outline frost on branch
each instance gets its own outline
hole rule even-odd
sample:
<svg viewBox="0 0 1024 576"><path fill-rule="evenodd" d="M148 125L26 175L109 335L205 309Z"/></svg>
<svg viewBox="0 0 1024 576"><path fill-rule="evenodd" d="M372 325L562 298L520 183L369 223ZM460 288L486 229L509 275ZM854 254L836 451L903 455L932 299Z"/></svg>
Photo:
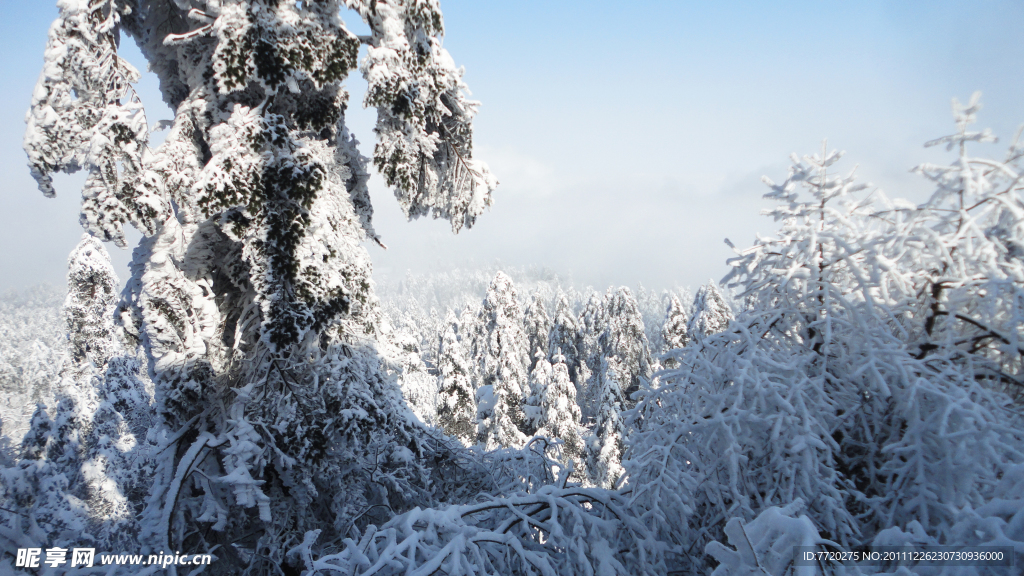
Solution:
<svg viewBox="0 0 1024 576"><path fill-rule="evenodd" d="M972 213L989 204L1002 210L1021 205L1015 179L959 208L959 196L987 188L973 185L965 165L987 166L986 180L1016 169L990 160L958 161L959 175L922 206L889 200L878 191L866 195L852 173L835 170L839 153L797 157L784 183L767 182L780 206L770 212L782 224L776 237L764 237L730 261L735 270L725 279L748 304L723 333L708 335L671 354L675 368L661 374L661 388L642 392L638 408L631 414L625 462L628 484L649 522L662 528L662 537L690 550L728 535L734 516L748 522L769 508L803 500L806 514L823 536L844 547L893 543L915 531L936 545L1008 541L1020 550L1020 500L1006 495L1024 458L1020 405L1007 393L1014 363L1002 363L1014 358L1012 330L997 331L1000 321L1012 321L1021 283L1010 275L1014 264L980 266L1001 251L989 238L972 231ZM1001 281L999 298L982 290L956 290ZM953 304L974 314L944 325ZM937 273L951 290L931 291ZM750 562L734 557L733 567L744 573Z"/></svg>
<svg viewBox="0 0 1024 576"><path fill-rule="evenodd" d="M1024 204L1020 196L1024 152L1019 131L1002 161L968 154L967 143L996 141L988 129L978 132L968 130L980 109L979 94L975 93L967 105L952 101L957 133L929 142L927 146L946 143L947 149L959 152L951 165L922 164L914 170L936 186L931 198L913 211L894 209L889 213L902 218L906 238L921 237L921 245L907 246L914 257L906 278L922 295L912 310L914 317L924 319L913 327L920 358L951 354L971 364L976 378L1018 396L1024 388L1024 217Z"/></svg>
<svg viewBox="0 0 1024 576"><path fill-rule="evenodd" d="M442 47L440 37L443 33L442 18L437 1L417 0L408 2L347 0L348 5L360 12L372 31L367 57L360 67L368 86L365 104L378 110L376 132L379 139L374 151L374 163L389 186L395 187L395 194L407 217L415 218L429 214L450 220L454 232L473 226L476 219L491 202L491 193L498 183L485 164L473 158L471 125L478 103L466 99L461 69L456 68L448 52Z"/></svg>
<svg viewBox="0 0 1024 576"><path fill-rule="evenodd" d="M817 566L794 566L794 546L817 548L834 544L820 539L813 522L805 515L796 516L802 511L803 502L799 499L784 507L770 507L761 512L755 520L745 523L738 518L731 519L724 530L734 550L716 541L708 543L706 550L720 565L712 572L712 576L745 576L749 574L761 574L771 576L790 574L797 576L815 576L820 574Z"/></svg>
<svg viewBox="0 0 1024 576"><path fill-rule="evenodd" d="M562 574L595 574L603 576L645 576L665 573L662 544L652 539L648 528L633 515L628 498L616 493L593 489L546 486L532 494L520 493L501 498L489 498L477 503L440 509L416 509L394 519L379 529L372 527L358 537L344 540L341 551L316 557L309 549L319 536L319 532L308 532L301 544L290 550L289 554L301 558L307 570L330 574L371 574L384 575L444 573L477 576L495 574L556 576Z"/></svg>
<svg viewBox="0 0 1024 576"><path fill-rule="evenodd" d="M114 311L116 304L119 281L113 269L107 251L99 241L86 233L69 257L68 292L64 305L64 313L72 360L81 367L100 371L110 358L123 350L118 329L114 324Z"/></svg>
<svg viewBox="0 0 1024 576"><path fill-rule="evenodd" d="M44 67L33 94L24 144L32 173L44 195L54 196L51 173L84 170L88 172L83 193L81 222L88 232L124 247L123 223L129 222L149 234L166 214L164 204L145 187L135 185L143 173L148 129L142 105L130 84L139 78L138 72L118 55L121 20L132 13L132 3L115 0L62 0L59 4L60 14L49 30Z"/></svg>

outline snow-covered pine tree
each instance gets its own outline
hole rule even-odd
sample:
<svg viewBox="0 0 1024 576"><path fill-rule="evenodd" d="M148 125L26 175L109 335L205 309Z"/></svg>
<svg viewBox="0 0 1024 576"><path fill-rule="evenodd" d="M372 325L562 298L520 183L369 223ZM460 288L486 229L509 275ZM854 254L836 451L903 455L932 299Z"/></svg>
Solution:
<svg viewBox="0 0 1024 576"><path fill-rule="evenodd" d="M616 368L619 381L622 386L625 405L632 406L630 395L640 389L642 383L650 379L652 359L642 317L638 304L628 287L621 287L607 293L605 299L607 334L603 342L605 356L616 358Z"/></svg>
<svg viewBox="0 0 1024 576"><path fill-rule="evenodd" d="M440 348L440 340L443 334L443 329L445 325L445 321L438 313L437 308L431 307L429 312L423 320L420 330L422 334L421 344L422 356L428 370L436 371L438 360L436 355Z"/></svg>
<svg viewBox="0 0 1024 576"><path fill-rule="evenodd" d="M145 452L151 448L144 440L152 419L149 395L139 375L140 363L133 353L125 349L121 329L113 323L119 282L106 250L97 239L86 233L69 257L68 290L64 310L72 358L71 382L66 378L64 382L75 387L76 391L64 390L64 394L88 398L87 402L77 406L81 456L77 475L69 476L71 493L87 504L89 512L87 525L98 545L107 550L125 549L133 546L138 530L137 516L147 488ZM64 416L61 410L68 398L59 398L56 420L60 422Z"/></svg>
<svg viewBox="0 0 1024 576"><path fill-rule="evenodd" d="M906 518L900 529L885 530L877 536L883 545L926 534L930 541L979 545L996 540L1024 542L1024 531L1017 522L1024 517L1024 499L1013 497L1005 502L1008 487L1022 485L1019 469L1024 461L1024 436L1022 432L1021 375L1024 304L1024 271L1020 249L1024 244L1022 185L1024 149L1017 134L1003 159L979 157L967 152L976 143L996 141L990 130L970 131L980 107L979 92L965 105L953 99L955 133L924 144L928 147L944 143L958 154L948 167L927 163L914 169L937 185L934 194L919 206L894 202L877 215L895 228L894 237L883 246L884 265L899 264L886 275L892 306L907 351L922 377L896 388L887 424L893 429L878 476L862 490L874 496L866 522L873 531L886 527L886 518ZM969 502L999 502L998 506L965 505ZM994 522L1000 529L982 529Z"/></svg>
<svg viewBox="0 0 1024 576"><path fill-rule="evenodd" d="M606 310L601 294L591 290L579 317L579 328L576 346L580 360L580 365L576 383L584 423L588 425L597 416L597 390L595 382L600 379L605 348L602 339L606 334L607 325Z"/></svg>
<svg viewBox="0 0 1024 576"><path fill-rule="evenodd" d="M662 331L662 338L666 352L672 350L685 347L691 340L687 329L688 321L687 313L678 297L673 294L670 298ZM678 365L669 357L664 365L668 368L673 368Z"/></svg>
<svg viewBox="0 0 1024 576"><path fill-rule="evenodd" d="M35 547L65 544L70 537L76 537L86 529L86 516L80 513L84 503L70 493L65 461L52 461L51 455L59 456L67 450L57 450L57 427L44 405L38 404L32 417L29 429L22 441L19 460L11 467L0 469L3 508L17 512L4 515L0 531L0 551L13 555L19 547Z"/></svg>
<svg viewBox="0 0 1024 576"><path fill-rule="evenodd" d="M767 182L780 206L769 213L782 223L778 238L762 238L730 262L735 270L725 280L742 291L749 306L727 332L703 337L701 344L677 352L686 368L665 374L660 389L647 391L636 413L626 464L633 493L667 540L686 532L717 533L738 521L721 522L732 514L747 520L800 498L822 536L846 544L902 545L911 542L975 545L997 541L1024 541L1024 532L1015 522L1024 517L1024 499L1005 500L1008 488L1021 486L1020 467L1024 457L1021 408L975 371L981 366L957 340L924 351L920 345L932 305L929 294L937 269L929 254L955 254L970 247L994 254L1001 252L980 237L959 246L956 237L971 237L970 217L959 210L956 188L947 198L954 207L930 212L929 206L944 190L920 207L901 201L890 201L877 192L859 199L853 174L832 173L840 154L826 152L796 159L784 183ZM975 158L986 180L1004 178L994 205L1020 206L1014 145L1009 164ZM954 185L972 181L961 158L941 181ZM968 306L984 301L988 293L964 294L960 302ZM983 137L965 132L960 116L956 144ZM986 262L975 253L964 262Z"/></svg>
<svg viewBox="0 0 1024 576"><path fill-rule="evenodd" d="M529 436L539 434L545 417L542 405L544 394L552 379L552 365L547 359L547 355L543 348L537 347L533 353L534 361L534 366L530 373L525 396L522 404L525 424L524 433Z"/></svg>
<svg viewBox="0 0 1024 576"><path fill-rule="evenodd" d="M665 320L662 332L666 350L681 348L686 346L690 340L687 329L688 320L688 316L686 311L678 297L674 294L670 296L670 301L667 308Z"/></svg>
<svg viewBox="0 0 1024 576"><path fill-rule="evenodd" d="M136 506L145 490L143 474L146 459L138 460L145 448L134 433L143 432L150 421L147 393L138 377L138 362L125 352L118 328L113 323L118 280L104 246L87 233L69 256L68 291L63 310L71 358L56 388L52 421L40 405L23 444L22 461L3 472L7 488L4 496L15 509L26 511L23 517L41 527L47 543L57 546L79 545L83 538L105 552L132 545L138 530ZM16 523L11 529L35 532ZM137 496L135 503L126 496Z"/></svg>
<svg viewBox="0 0 1024 576"><path fill-rule="evenodd" d="M665 342L665 348L667 350L684 347L690 340L689 332L685 331L689 319L683 304L674 293L669 298L669 305L665 315L665 324L662 330L662 337Z"/></svg>
<svg viewBox="0 0 1024 576"><path fill-rule="evenodd" d="M727 329L730 321L735 317L731 306L722 293L716 282L711 281L699 288L694 298L691 317L687 326L687 333L691 339L697 339L709 335L719 333Z"/></svg>
<svg viewBox="0 0 1024 576"><path fill-rule="evenodd" d="M662 337L662 330L665 320L665 312L672 294L668 291L659 292L647 289L639 283L634 296L645 328L645 333L652 356L657 356L664 352L664 343Z"/></svg>
<svg viewBox="0 0 1024 576"><path fill-rule="evenodd" d="M564 357L556 350L553 364L549 364L550 375L542 393L540 404L540 416L537 434L562 441L561 455L563 464L572 464L573 472L570 477L574 480L581 481L586 477L583 431L581 424L581 413L577 403L575 385L571 382ZM538 361L538 366L542 365L542 361Z"/></svg>
<svg viewBox="0 0 1024 576"><path fill-rule="evenodd" d="M922 296L912 317L924 319L915 329L919 357L946 355L972 364L976 378L1018 395L1022 392L1021 378L1024 373L1024 206L1019 193L1024 148L1019 131L1002 161L968 154L968 143L994 142L996 138L987 130L977 132L970 129L980 109L980 93L975 93L966 105L952 100L957 133L926 143L926 147L945 144L948 150L957 150L957 158L949 165L923 164L914 170L936 185L936 190L928 200L912 211L903 211L905 235L911 237L921 234L930 239L912 258L905 258L905 268Z"/></svg>
<svg viewBox="0 0 1024 576"><path fill-rule="evenodd" d="M624 473L621 461L624 444L624 428L620 413L624 404L622 381L626 379L616 357L604 357L594 379L596 407L593 427L585 439L587 467L591 482L600 487L612 488Z"/></svg>
<svg viewBox="0 0 1024 576"><path fill-rule="evenodd" d="M579 391L581 384L579 378L581 363L581 356L578 346L580 339L580 329L579 322L566 294L559 288L556 295L555 311L549 336L548 358L553 359L556 354L562 354L571 378Z"/></svg>
<svg viewBox="0 0 1024 576"><path fill-rule="evenodd" d="M840 322L851 272L869 258L872 237L870 212L846 197L862 188L851 175L829 175L826 169L838 160L838 154L796 158L785 183L773 186L771 195L784 203L770 213L783 222L779 238L765 238L733 260L734 272L725 280L749 296L750 308L735 321L735 330L713 332L718 299L713 284L702 288L690 327L698 343L669 354L677 368L662 374L660 389L644 391L633 418L625 464L630 482L654 524L661 526L663 538L688 546L724 537L730 515L749 521L769 506L786 505L801 497L815 523L832 540L850 544L860 528L847 504L857 501L848 491L839 465L842 449L830 433L845 421L879 411L877 406L854 409L850 418L841 418L844 412L870 398L885 398L875 379L890 371L892 355L884 354L873 364L858 352L833 357L851 347L894 344L851 324L843 330L825 330L820 320ZM814 351L808 340L808 326L822 334L848 337L849 345L829 344ZM833 317L822 319L819 295L832 304ZM816 274L823 257L835 265L825 267L823 278ZM695 539L676 540L683 533L696 534ZM867 426L879 436L885 430Z"/></svg>
<svg viewBox="0 0 1024 576"><path fill-rule="evenodd" d="M389 353L389 360L403 395L411 411L424 423L436 424L438 392L438 379L429 373L420 348L421 337L406 327L401 327L388 336L392 341L392 349Z"/></svg>
<svg viewBox="0 0 1024 576"><path fill-rule="evenodd" d="M446 433L458 439L466 446L474 444L476 440L476 390L472 380L472 361L467 355L463 344L459 338L459 323L453 312L448 310L445 321L445 329L437 355L438 363L439 396L437 402L438 423Z"/></svg>
<svg viewBox="0 0 1024 576"><path fill-rule="evenodd" d="M584 418L590 420L597 417L601 391L605 359L613 358L618 371L615 380L621 385L624 404L632 404L628 397L640 388L642 382L650 378L652 362L643 322L638 306L629 289L624 286L617 289L610 288L602 298L596 293L592 294L583 312L581 320L583 327L581 341L585 356L589 378L585 383L580 397Z"/></svg>
<svg viewBox="0 0 1024 576"><path fill-rule="evenodd" d="M47 42L45 70L33 95L24 147L43 193L53 195L51 172L87 170L81 222L94 236L124 244L123 224L129 222L143 233L121 308L124 327L145 346L159 413L157 467L141 533L145 550L179 550L198 553L216 550L226 571L262 573L281 569L286 546L313 528L326 530L325 542L354 522L369 523L429 498L417 429L402 416L396 389L381 373L372 346L374 300L364 239L378 240L371 223L366 164L344 122L347 94L341 83L354 68L361 43L369 48L361 70L369 85L365 104L378 110L374 162L410 218L430 214L450 220L454 231L471 225L489 202L495 180L471 154L471 121L476 105L464 97L461 73L441 45L442 19L436 2L242 0L229 2L64 0ZM116 52L123 32L137 41L175 115L163 145L149 150L143 107L129 84L139 76ZM349 32L339 16L345 7L355 10L371 30L364 39Z"/></svg>
<svg viewBox="0 0 1024 576"><path fill-rule="evenodd" d="M523 325L522 314L512 280L502 272L498 272L488 290L479 313L479 325L483 340L477 351L480 367L481 385L478 391L479 428L477 441L490 449L497 447L517 447L523 444L528 426L525 420L522 405L528 394L528 373L526 369L529 364L526 347L527 341Z"/></svg>
<svg viewBox="0 0 1024 576"><path fill-rule="evenodd" d="M552 327L552 321L547 313L541 293L537 290L533 292L531 301L525 311L524 318L525 330L528 341L527 349L531 356L529 370L533 370L538 360L535 353L538 349L543 350L546 358L549 347L549 338Z"/></svg>

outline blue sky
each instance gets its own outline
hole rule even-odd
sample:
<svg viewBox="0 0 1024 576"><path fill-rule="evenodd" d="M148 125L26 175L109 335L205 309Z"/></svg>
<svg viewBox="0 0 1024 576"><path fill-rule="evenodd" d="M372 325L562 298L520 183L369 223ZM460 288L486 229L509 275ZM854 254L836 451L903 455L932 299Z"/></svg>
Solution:
<svg viewBox="0 0 1024 576"><path fill-rule="evenodd" d="M922 161L945 162L951 158L942 150L922 149L923 142L951 131L950 99L982 90L984 106L978 122L993 129L1003 142L977 151L998 155L1024 116L1024 3L1003 1L857 2L716 2L494 1L442 0L447 30L445 45L465 72L474 98L483 102L476 124L476 156L488 162L501 182L492 208L473 229L454 236L445 222L422 220L407 223L378 177L371 182L377 227L389 249L369 248L379 274L393 276L454 266L502 264L545 266L584 285L695 286L727 272L725 236L741 247L775 228L759 211L766 206L760 176L784 179L790 153L817 152L823 139L848 153L843 163L893 196L920 198L929 188L908 170ZM44 199L34 186L20 149L24 115L41 63L47 28L57 10L46 1L0 0L0 68L0 204L0 289L63 281L66 257L80 235L77 218L80 176L58 179L58 199ZM368 154L372 148L372 114L354 107L349 122ZM169 116L148 76L140 87L151 123ZM121 274L130 255L110 246ZM359 103L364 82L356 75L348 85ZM125 54L144 70L136 50Z"/></svg>

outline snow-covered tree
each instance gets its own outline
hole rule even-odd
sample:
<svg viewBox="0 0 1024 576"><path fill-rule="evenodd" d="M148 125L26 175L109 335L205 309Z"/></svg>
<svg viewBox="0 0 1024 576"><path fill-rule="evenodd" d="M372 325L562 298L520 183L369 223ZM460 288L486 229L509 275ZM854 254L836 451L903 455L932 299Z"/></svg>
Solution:
<svg viewBox="0 0 1024 576"><path fill-rule="evenodd" d="M21 462L3 471L5 489L3 496L9 506L25 511L10 528L43 537L45 543L57 546L78 545L83 529L89 542L103 551L133 546L138 529L136 516L145 491L145 458L138 458L146 448L137 436L151 423L148 395L138 375L139 363L126 352L113 318L118 280L103 245L87 233L69 256L68 292L63 309L71 357L54 388L52 418L40 404L24 441Z"/></svg>
<svg viewBox="0 0 1024 576"><path fill-rule="evenodd" d="M594 378L596 408L593 428L585 439L586 445L587 469L591 480L595 485L606 488L612 488L624 473L621 463L624 437L624 428L620 413L624 404L622 381L627 377L623 375L624 371L615 357L607 357L602 359L601 365Z"/></svg>
<svg viewBox="0 0 1024 576"><path fill-rule="evenodd" d="M641 283L635 293L635 298L640 313L649 347L652 355L657 356L665 352L666 348L663 338L663 329L666 319L666 310L669 306L671 297L677 295L673 292L666 290L660 291L648 290Z"/></svg>
<svg viewBox="0 0 1024 576"><path fill-rule="evenodd" d="M397 329L390 335L393 345L389 358L403 395L410 409L423 423L436 424L438 392L438 382L436 376L430 374L423 358L420 347L420 338L409 329Z"/></svg>
<svg viewBox="0 0 1024 576"><path fill-rule="evenodd" d="M549 338L552 327L552 321L548 314L542 297L539 291L534 291L531 302L526 308L524 315L524 326L528 341L527 349L531 355L529 370L533 370L537 362L535 354L538 349L543 350L546 356L549 346Z"/></svg>
<svg viewBox="0 0 1024 576"><path fill-rule="evenodd" d="M1018 394L1024 368L1024 205L1019 194L1024 147L1019 132L1002 161L968 154L968 143L996 141L988 129L980 132L969 130L980 109L980 93L975 93L966 105L954 100L953 107L957 130L954 134L928 142L926 146L946 144L948 150L957 150L957 158L949 165L923 164L914 170L935 184L936 190L928 200L914 210L901 210L901 232L910 238L920 235L929 240L904 261L908 277L922 296L912 317L923 319L917 330L919 356L949 355L974 364L975 377Z"/></svg>
<svg viewBox="0 0 1024 576"><path fill-rule="evenodd" d="M671 295L669 304L667 308L665 320L662 331L662 336L666 350L670 350L685 347L689 341L689 336L687 330L688 317L687 313L678 297Z"/></svg>
<svg viewBox="0 0 1024 576"><path fill-rule="evenodd" d="M410 218L428 214L449 219L454 230L470 226L489 203L495 180L472 155L471 121L476 105L465 98L461 72L441 45L442 21L437 3L425 2L257 0L184 2L64 0L48 38L45 70L34 93L24 145L42 192L53 195L51 172L86 170L81 223L96 237L124 245L123 225L130 222L145 236L135 253L120 316L126 331L144 346L155 387L158 416L156 470L141 533L145 550L218 551L226 571L270 572L285 563L284 547L308 529L345 530L347 519L367 524L412 504L430 502L427 473L417 458L425 450L416 427L403 416L395 386L382 372L373 349L375 308L364 238L380 242L372 226L365 160L345 125L345 77L355 69L361 44L369 51L360 68L369 85L365 103L379 111L373 160ZM176 112L164 143L150 149L143 107L130 85L139 75L116 53L123 33L134 39L159 79L165 102ZM341 19L342 8L353 8L371 29L365 38L350 33ZM238 551L237 539L259 533Z"/></svg>
<svg viewBox="0 0 1024 576"><path fill-rule="evenodd" d="M578 479L586 478L584 446L581 423L581 412L576 400L576 389L569 378L568 369L564 361L564 357L556 351L554 364L548 364L550 375L542 392L537 434L563 441L561 451L564 464L572 463L574 473L572 477ZM547 364L545 360L538 361L538 365Z"/></svg>
<svg viewBox="0 0 1024 576"><path fill-rule="evenodd" d="M509 447L521 446L525 440L524 432L528 428L523 411L522 404L529 394L527 368L529 364L526 347L527 341L523 325L522 314L512 280L505 274L499 271L491 283L479 313L479 327L484 338L478 351L480 365L481 385L478 391L478 416L479 424L478 441L489 449L500 446Z"/></svg>
<svg viewBox="0 0 1024 576"><path fill-rule="evenodd" d="M698 338L726 330L734 315L732 308L715 282L712 281L698 289L693 301L692 313L687 328L687 332L690 338Z"/></svg>
<svg viewBox="0 0 1024 576"><path fill-rule="evenodd" d="M458 334L460 324L450 309L445 320L446 329L441 339L440 348L437 354L438 362L439 396L437 402L438 423L446 433L459 439L464 445L472 445L476 440L476 391L472 379L472 365Z"/></svg>
<svg viewBox="0 0 1024 576"><path fill-rule="evenodd" d="M543 426L545 416L542 401L547 389L551 382L553 376L551 363L547 359L547 354L543 348L538 347L534 350L533 357L534 366L530 373L522 406L524 415L524 433L531 436L539 433L539 428Z"/></svg>
<svg viewBox="0 0 1024 576"><path fill-rule="evenodd" d="M556 354L562 354L571 378L579 391L580 384L579 377L582 359L581 353L578 347L580 340L580 326L569 299L563 291L559 289L556 296L555 311L549 336L548 357L553 360Z"/></svg>
<svg viewBox="0 0 1024 576"><path fill-rule="evenodd" d="M736 526L776 507L802 501L806 514L822 537L846 546L920 543L960 545L1024 539L1016 524L1024 515L1024 499L1003 500L1011 486L1020 486L1017 470L1024 461L1024 435L1020 434L1021 410L991 378L982 377L964 342L922 350L921 334L927 334L928 310L947 310L931 306L929 256L955 244L956 232L968 238L969 227L946 227L929 206L889 200L877 192L864 196L853 175L836 172L839 153L797 158L783 184L769 182L772 197L782 204L769 213L782 222L778 236L762 238L731 261L735 270L725 280L740 291L749 307L722 333L703 336L698 344L674 353L681 367L662 376L662 388L647 391L632 418L625 466L633 493L651 523L664 527L662 537L691 547L695 541L676 540L674 534L698 534L697 539L732 537ZM1009 174L994 205L1019 206L1019 187ZM740 571L747 560L710 545L708 551ZM980 292L973 297L964 292L962 304L980 304L989 294ZM988 161L994 172L1016 171L1012 165ZM981 138L961 130L958 141ZM955 220L965 215L957 209L950 212Z"/></svg>
<svg viewBox="0 0 1024 576"><path fill-rule="evenodd" d="M596 293L592 294L583 312L581 320L583 327L580 347L585 350L586 364L589 377L584 383L580 398L584 416L587 420L596 418L599 408L605 360L611 358L618 371L615 379L622 387L622 396L625 402L629 402L629 396L640 388L642 382L651 376L651 356L639 307L628 288L608 289L603 298Z"/></svg>
<svg viewBox="0 0 1024 576"><path fill-rule="evenodd" d="M640 389L642 383L651 376L651 357L649 344L646 337L644 322L637 301L626 286L607 293L605 299L607 334L603 341L605 355L616 359L619 381L622 386L625 400L628 404L631 393Z"/></svg>
<svg viewBox="0 0 1024 576"><path fill-rule="evenodd" d="M603 341L606 337L607 321L604 301L598 292L591 291L579 317L579 328L576 347L580 358L580 364L576 382L579 399L585 423L593 420L596 415L597 405L597 387L594 383L601 378L602 362L605 357L605 346Z"/></svg>

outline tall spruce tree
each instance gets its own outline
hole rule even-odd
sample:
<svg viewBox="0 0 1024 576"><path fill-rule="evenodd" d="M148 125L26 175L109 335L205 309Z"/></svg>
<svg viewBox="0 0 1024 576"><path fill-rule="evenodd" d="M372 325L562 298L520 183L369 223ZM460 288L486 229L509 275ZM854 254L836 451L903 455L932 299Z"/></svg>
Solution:
<svg viewBox="0 0 1024 576"><path fill-rule="evenodd" d="M688 316L679 298L673 294L667 307L666 316L662 329L662 340L665 352L681 349L687 345L691 339L687 328L688 322ZM670 369L678 367L678 360L671 356L663 357L664 367Z"/></svg>
<svg viewBox="0 0 1024 576"><path fill-rule="evenodd" d="M155 386L158 417L156 471L142 523L142 551L216 552L226 570L273 574L287 564L286 547L311 529L324 530L322 543L344 535L344 527L375 522L412 505L431 501L431 491L443 490L412 457L425 451L415 427L404 418L395 384L382 374L373 347L375 302L364 238L380 242L371 222L366 163L344 121L348 96L342 82L356 67L360 45L368 47L360 69L369 86L364 104L378 109L373 161L410 219L429 214L449 220L454 231L471 226L488 203L496 181L472 155L471 120L477 105L465 98L461 72L441 45L442 17L436 2L256 0L212 1L64 0L48 38L45 68L33 96L25 142L32 172L44 194L53 195L52 172L86 170L81 222L93 236L125 245L123 225L129 223L143 233L120 309L123 327L144 346ZM150 149L144 108L131 85L139 76L117 53L123 33L134 39L159 79L164 101L176 112L163 145ZM358 38L341 22L341 9L352 8L370 28L370 35Z"/></svg>
<svg viewBox="0 0 1024 576"><path fill-rule="evenodd" d="M544 416L542 406L542 400L546 390L552 379L552 365L547 359L547 353L539 346L533 353L534 366L530 373L523 404L524 419L525 423L524 434L531 435L538 434L539 429L543 424Z"/></svg>
<svg viewBox="0 0 1024 576"><path fill-rule="evenodd" d="M552 327L552 321L548 314L540 291L534 291L531 302L527 307L524 316L525 329L528 341L527 348L531 355L529 369L533 370L538 360L534 353L539 349L544 351L546 357L549 346L549 338Z"/></svg>
<svg viewBox="0 0 1024 576"><path fill-rule="evenodd" d="M437 352L438 362L439 396L437 403L438 424L450 435L458 439L466 445L472 445L476 440L476 390L472 380L472 364L459 337L459 323L450 309L445 320L445 329Z"/></svg>
<svg viewBox="0 0 1024 576"><path fill-rule="evenodd" d="M101 371L110 358L122 351L118 330L114 323L114 310L118 301L119 281L110 262L109 255L101 242L86 233L69 256L68 291L63 308L71 356L77 370Z"/></svg>
<svg viewBox="0 0 1024 576"><path fill-rule="evenodd" d="M607 324L606 335L603 340L605 356L616 358L620 381L623 388L624 399L627 404L632 393L639 390L643 382L650 378L652 360L643 320L637 301L627 287L621 287L606 294L605 303Z"/></svg>
<svg viewBox="0 0 1024 576"><path fill-rule="evenodd" d="M622 369L615 357L604 357L594 379L596 403L594 424L586 438L587 460L587 469L591 482L600 487L609 488L615 484L624 472L621 461L624 444L624 427L620 415L624 402L622 382L625 378L622 373Z"/></svg>
<svg viewBox="0 0 1024 576"><path fill-rule="evenodd" d="M598 292L591 291L579 318L579 330L577 340L577 348L580 359L579 371L576 383L581 407L583 414L584 422L592 422L596 416L597 404L595 384L600 377L601 366L604 356L604 345L602 341L607 326L606 311L603 300Z"/></svg>
<svg viewBox="0 0 1024 576"><path fill-rule="evenodd" d="M520 447L525 439L524 433L530 427L525 419L522 404L529 394L528 373L527 339L523 326L522 314L512 280L502 272L498 272L488 289L480 311L479 320L483 341L478 351L482 378L480 392L482 398L478 403L480 409L478 441L489 449L500 446L509 447Z"/></svg>
<svg viewBox="0 0 1024 576"><path fill-rule="evenodd" d="M572 479L579 480L586 478L584 443L582 435L581 412L576 400L576 390L570 379L564 357L556 351L553 364L549 364L544 359L543 364L548 364L550 375L541 395L540 408L540 418L538 422L538 434L562 441L562 460L564 464L572 464L573 470ZM538 360L538 366L543 365Z"/></svg>
<svg viewBox="0 0 1024 576"><path fill-rule="evenodd" d="M580 339L580 326L569 299L565 293L559 288L556 295L555 312L549 334L548 358L554 359L556 354L562 354L571 378L578 388L580 384L578 376L580 370L581 356L578 347Z"/></svg>
<svg viewBox="0 0 1024 576"><path fill-rule="evenodd" d="M636 301L627 287L609 289L602 299L596 292L592 294L582 314L582 325L581 348L585 351L588 379L584 381L581 405L585 419L594 419L598 415L605 359L613 358L618 371L615 381L621 385L624 402L629 402L630 395L641 387L642 382L651 376L652 362L642 317Z"/></svg>

